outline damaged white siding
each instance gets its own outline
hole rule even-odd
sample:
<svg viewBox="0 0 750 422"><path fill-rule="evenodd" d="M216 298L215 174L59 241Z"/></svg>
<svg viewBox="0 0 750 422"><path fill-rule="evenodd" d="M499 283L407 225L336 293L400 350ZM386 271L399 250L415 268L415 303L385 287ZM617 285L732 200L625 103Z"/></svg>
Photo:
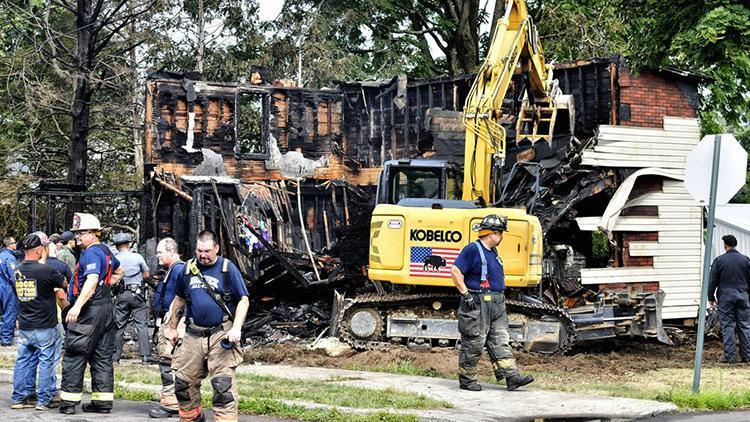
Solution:
<svg viewBox="0 0 750 422"><path fill-rule="evenodd" d="M655 174L664 176L662 191L647 193L617 206L613 213L608 207L605 216L578 218L578 223L582 230L594 230L601 228L614 232L658 232L658 241L631 241L627 252L633 257L641 256L653 258L653 267L632 267L585 269L581 271L582 284L635 283L658 282L660 287L666 294L662 314L663 319L695 318L699 307L702 258L702 208L689 196L682 181L687 154L700 139L700 131L697 119L664 117L664 129L617 126L601 126L596 147L583 153L583 164L592 166L641 168L643 174ZM658 206L658 216L650 217L619 216L621 210L636 206ZM618 196L628 198L632 184L620 193L621 186L612 201Z"/></svg>

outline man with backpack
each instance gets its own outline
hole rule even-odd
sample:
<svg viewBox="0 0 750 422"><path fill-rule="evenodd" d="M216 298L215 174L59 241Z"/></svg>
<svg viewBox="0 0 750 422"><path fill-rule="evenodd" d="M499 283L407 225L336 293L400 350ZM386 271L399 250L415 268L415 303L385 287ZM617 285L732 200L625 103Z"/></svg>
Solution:
<svg viewBox="0 0 750 422"><path fill-rule="evenodd" d="M239 269L229 260L218 255L219 247L216 234L209 230L199 232L196 243L196 258L189 260L176 284L175 295L170 312L170 323L165 335L172 344L177 344L178 336L177 329L178 323L177 312L186 307L186 334L173 362L175 374L175 394L179 403L180 421L205 421L201 402L200 383L207 375L211 377L211 385L213 389L213 408L216 421L238 421L238 393L234 370L242 362L243 356L240 344L242 327L249 307L248 291Z"/></svg>

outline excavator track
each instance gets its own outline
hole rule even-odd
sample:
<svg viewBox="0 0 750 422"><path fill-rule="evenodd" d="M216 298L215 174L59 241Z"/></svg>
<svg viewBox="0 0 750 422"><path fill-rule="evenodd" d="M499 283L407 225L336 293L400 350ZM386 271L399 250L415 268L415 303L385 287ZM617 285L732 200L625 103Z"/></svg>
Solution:
<svg viewBox="0 0 750 422"><path fill-rule="evenodd" d="M448 293L442 294L427 293L417 294L392 294L382 295L374 293L361 295L346 300L339 312L337 322L340 339L358 351L375 350L388 350L399 346L387 340L385 322L388 314L393 311L406 306L412 308L418 305L426 305L437 301L444 302L457 302L457 295ZM509 314L521 314L536 319L552 319L560 322L564 327L566 334L564 339L555 350L541 353L547 355L563 353L571 348L575 343L577 338L575 325L570 316L564 309L542 303L532 303L514 300L506 300L506 306ZM364 339L357 336L352 332L352 318L357 312L364 310L372 314L377 313L379 318L375 325L370 327L373 334ZM525 350L522 344L511 342L514 347L521 350Z"/></svg>

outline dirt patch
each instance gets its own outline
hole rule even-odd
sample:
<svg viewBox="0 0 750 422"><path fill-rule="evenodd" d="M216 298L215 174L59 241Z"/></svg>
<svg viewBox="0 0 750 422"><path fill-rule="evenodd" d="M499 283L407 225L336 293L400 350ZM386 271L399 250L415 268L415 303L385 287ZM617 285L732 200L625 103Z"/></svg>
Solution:
<svg viewBox="0 0 750 422"><path fill-rule="evenodd" d="M519 353L515 356L522 370L546 373L560 373L603 380L663 369L693 368L695 349L692 344L675 347L657 343L634 340L630 341L615 341L576 348L566 355L548 357ZM273 346L251 349L245 352L245 363L260 362L274 364L350 369L355 368L376 370L404 362L425 372L441 376L452 377L456 375L458 356L458 350L435 348L423 352L400 347L387 351L350 352L338 357L328 357L323 350L311 350L303 346L288 344L278 344ZM722 354L721 341L708 341L704 349L704 366L717 366ZM481 377L492 377L492 371L486 354L480 362L479 369Z"/></svg>

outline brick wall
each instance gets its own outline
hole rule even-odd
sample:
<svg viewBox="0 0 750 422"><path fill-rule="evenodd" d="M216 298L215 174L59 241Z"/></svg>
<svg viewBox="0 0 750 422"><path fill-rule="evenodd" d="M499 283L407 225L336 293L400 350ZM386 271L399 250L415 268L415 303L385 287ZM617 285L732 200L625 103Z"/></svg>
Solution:
<svg viewBox="0 0 750 422"><path fill-rule="evenodd" d="M656 292L659 288L659 282L647 282L645 283L617 283L607 284L606 287L611 290L628 290L630 287L637 291L644 292Z"/></svg>
<svg viewBox="0 0 750 422"><path fill-rule="evenodd" d="M696 117L696 109L677 85L675 78L655 73L643 73L637 76L632 75L629 69L625 67L620 67L618 84L620 89L620 124L628 126L653 127L663 128L663 116L692 118Z"/></svg>
<svg viewBox="0 0 750 422"><path fill-rule="evenodd" d="M630 242L643 242L645 241L658 242L658 232L623 232L623 267L634 267L653 266L653 257L639 256L630 256L629 249Z"/></svg>

